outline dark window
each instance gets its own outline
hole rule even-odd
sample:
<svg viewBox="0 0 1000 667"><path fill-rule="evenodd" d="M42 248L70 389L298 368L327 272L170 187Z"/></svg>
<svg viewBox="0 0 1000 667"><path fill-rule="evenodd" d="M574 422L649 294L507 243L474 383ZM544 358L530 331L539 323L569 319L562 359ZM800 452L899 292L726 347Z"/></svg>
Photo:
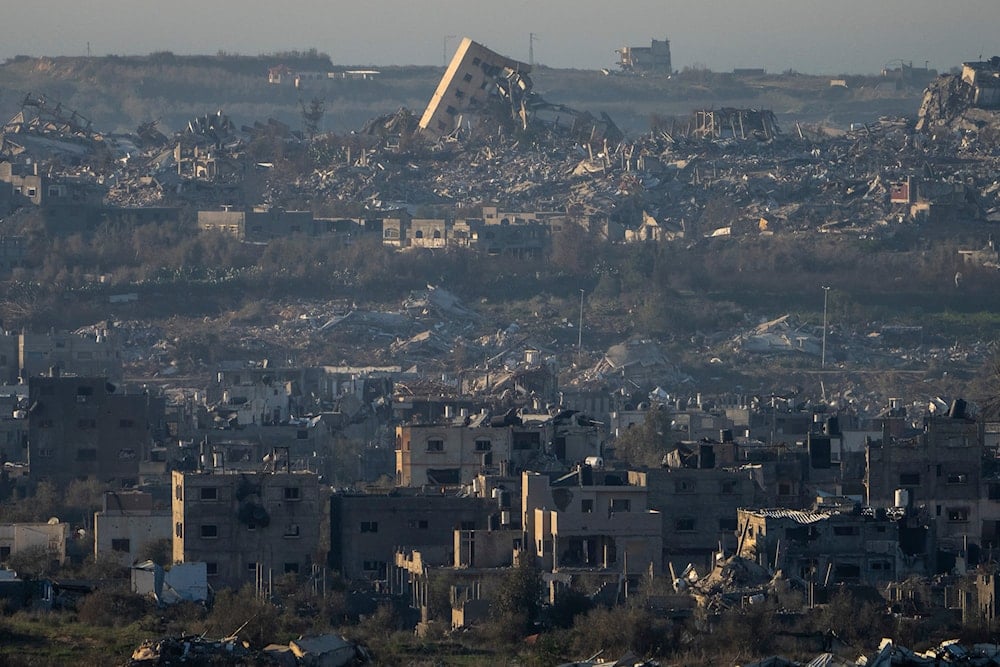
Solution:
<svg viewBox="0 0 1000 667"><path fill-rule="evenodd" d="M409 528L427 529L429 525L427 520L411 520L407 523Z"/></svg>
<svg viewBox="0 0 1000 667"><path fill-rule="evenodd" d="M959 507L955 508L948 508L948 522L967 522L969 519L969 509L966 507Z"/></svg>
<svg viewBox="0 0 1000 667"><path fill-rule="evenodd" d="M965 473L952 473L947 476L947 484L959 485L968 484L968 475Z"/></svg>
<svg viewBox="0 0 1000 667"><path fill-rule="evenodd" d="M473 65L475 66L479 66L481 63L482 62L480 58L476 57L474 57L473 61Z"/></svg>
<svg viewBox="0 0 1000 667"><path fill-rule="evenodd" d="M209 576L214 576L218 575L218 564L215 562L206 562L206 574Z"/></svg>
<svg viewBox="0 0 1000 667"><path fill-rule="evenodd" d="M199 494L200 500L217 500L218 496L217 490L218 491L217 487L202 487Z"/></svg>
<svg viewBox="0 0 1000 667"><path fill-rule="evenodd" d="M292 537L300 537L300 528L298 524L290 524L285 527L283 537L289 538Z"/></svg>
<svg viewBox="0 0 1000 667"><path fill-rule="evenodd" d="M514 432L512 445L514 450L529 450L540 446L540 434L537 432Z"/></svg>
<svg viewBox="0 0 1000 667"><path fill-rule="evenodd" d="M183 538L183 522L175 522L175 536L179 538Z"/></svg>
<svg viewBox="0 0 1000 667"><path fill-rule="evenodd" d="M130 551L130 539L112 539L111 543L111 547L112 551L120 552L124 552L126 553Z"/></svg>
<svg viewBox="0 0 1000 667"><path fill-rule="evenodd" d="M218 526L211 524L205 524L200 527L200 536L203 538L218 538Z"/></svg>
<svg viewBox="0 0 1000 667"><path fill-rule="evenodd" d="M625 499L615 498L610 501L610 512L630 512L631 506L630 499Z"/></svg>
<svg viewBox="0 0 1000 667"><path fill-rule="evenodd" d="M594 499L583 499L581 502L581 511L584 513L593 513L594 509Z"/></svg>
<svg viewBox="0 0 1000 667"><path fill-rule="evenodd" d="M471 73L467 73L463 76L463 80L466 84L467 83L472 81L473 77Z"/></svg>
<svg viewBox="0 0 1000 667"><path fill-rule="evenodd" d="M444 452L444 441L440 439L429 439L427 442L427 446L426 451L431 452Z"/></svg>
<svg viewBox="0 0 1000 667"><path fill-rule="evenodd" d="M457 99L461 99L465 97L465 92L457 88L454 92L455 96Z"/></svg>
<svg viewBox="0 0 1000 667"><path fill-rule="evenodd" d="M480 452L487 452L491 450L492 444L490 440L475 440L475 451Z"/></svg>
<svg viewBox="0 0 1000 667"><path fill-rule="evenodd" d="M683 479L685 480L675 480L675 493L691 493L695 491L696 485L695 481L689 480Z"/></svg>
<svg viewBox="0 0 1000 667"><path fill-rule="evenodd" d="M360 525L360 533L378 533L378 522L372 521L363 521Z"/></svg>
<svg viewBox="0 0 1000 667"><path fill-rule="evenodd" d="M900 473L899 478L899 486L916 486L920 485L920 473Z"/></svg>
<svg viewBox="0 0 1000 667"><path fill-rule="evenodd" d="M993 500L1000 500L1000 484L994 483L988 484L988 499Z"/></svg>
<svg viewBox="0 0 1000 667"><path fill-rule="evenodd" d="M301 500L300 487L284 487L284 500Z"/></svg>
<svg viewBox="0 0 1000 667"><path fill-rule="evenodd" d="M724 494L732 494L736 493L738 489L738 483L734 480L723 480L720 485L720 492Z"/></svg>
<svg viewBox="0 0 1000 667"><path fill-rule="evenodd" d="M694 532L696 523L694 518L686 517L676 519L674 523L674 528L676 532Z"/></svg>
<svg viewBox="0 0 1000 667"><path fill-rule="evenodd" d="M283 568L285 574L297 574L299 571L299 564L295 562L285 562Z"/></svg>
<svg viewBox="0 0 1000 667"><path fill-rule="evenodd" d="M860 578L860 568L857 564L839 563L834 566L834 575L837 580L851 580Z"/></svg>
<svg viewBox="0 0 1000 667"><path fill-rule="evenodd" d="M3 546L5 547L0 547L0 561L6 561L9 559L11 551L11 547Z"/></svg>

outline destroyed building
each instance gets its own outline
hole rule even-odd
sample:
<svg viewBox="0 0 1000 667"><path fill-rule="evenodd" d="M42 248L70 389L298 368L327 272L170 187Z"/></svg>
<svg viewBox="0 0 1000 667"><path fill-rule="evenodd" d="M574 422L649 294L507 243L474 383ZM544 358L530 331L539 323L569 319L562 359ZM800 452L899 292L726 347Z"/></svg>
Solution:
<svg viewBox="0 0 1000 667"><path fill-rule="evenodd" d="M722 139L726 138L744 140L751 138L762 140L772 140L780 131L773 111L764 109L740 109L723 107L719 109L705 109L695 111L691 133L695 138Z"/></svg>
<svg viewBox="0 0 1000 667"><path fill-rule="evenodd" d="M397 572L391 567L397 546L421 550L430 564L450 565L454 559L453 536L455 530L484 530L488 527L490 511L495 511L496 505L477 498L441 493L436 487L427 491L398 489L391 494L336 493L330 499L330 545L328 566L349 580L376 582L385 582Z"/></svg>
<svg viewBox="0 0 1000 667"><path fill-rule="evenodd" d="M498 78L515 77L530 72L530 66L498 54L466 37L462 39L446 71L419 122L420 129L431 136L442 136L455 130L463 112L483 107L489 97L496 95Z"/></svg>
<svg viewBox="0 0 1000 667"><path fill-rule="evenodd" d="M930 131L942 126L959 124L965 126L970 124L974 127L979 123L988 123L991 117L989 112L1000 108L1000 56L995 56L986 61L963 62L961 74L943 75L932 81L925 91L923 100L919 110L916 131Z"/></svg>
<svg viewBox="0 0 1000 667"><path fill-rule="evenodd" d="M740 509L738 513L739 555L774 570L783 569L786 575L817 583L851 583L884 584L895 579L904 572L902 553L899 548L899 525L883 515L878 518L857 513L831 510L819 511L801 511L775 508L771 509Z"/></svg>
<svg viewBox="0 0 1000 667"><path fill-rule="evenodd" d="M637 46L625 46L615 50L619 57L617 65L625 72L640 73L658 73L670 75L672 71L670 43L668 39L658 40L653 38L649 47Z"/></svg>
<svg viewBox="0 0 1000 667"><path fill-rule="evenodd" d="M546 570L555 572L580 568L622 572L625 577L630 573L660 572L662 567L662 522L659 512L649 508L647 488L641 484L644 480L627 471L607 471L584 463L566 475L559 475L524 472L522 476L522 530L527 537L526 544L528 554Z"/></svg>

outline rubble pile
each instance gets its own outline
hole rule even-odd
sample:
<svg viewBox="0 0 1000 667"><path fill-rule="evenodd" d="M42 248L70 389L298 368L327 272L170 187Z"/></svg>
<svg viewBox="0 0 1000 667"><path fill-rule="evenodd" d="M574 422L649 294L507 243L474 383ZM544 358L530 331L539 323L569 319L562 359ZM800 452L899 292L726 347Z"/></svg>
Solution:
<svg viewBox="0 0 1000 667"><path fill-rule="evenodd" d="M176 665L203 664L241 664L286 666L303 665L322 665L326 667L343 667L371 664L372 657L367 648L335 635L326 635L311 637L301 637L284 645L269 645L261 649L253 649L248 642L238 640L235 635L215 641L192 635L144 641L135 651L127 664L131 667L149 666L166 667Z"/></svg>
<svg viewBox="0 0 1000 667"><path fill-rule="evenodd" d="M596 116L541 99L524 71L501 69L487 106L443 136L430 136L418 129L416 115L406 109L376 117L350 137L320 136L310 139L311 170L276 169L250 149L258 140L302 144L306 138L274 118L240 126L220 110L194 118L171 136L149 120L127 136L99 134L84 116L44 97L26 96L20 112L4 126L2 157L46 162L58 157L69 175L100 186L105 204L119 206L171 206L194 200L208 208L222 204L249 203L280 207L308 202L316 206L350 202L378 212L396 204L470 207L500 201L508 210L574 212L613 219L636 237L645 225L659 228L654 237L695 239L808 231L881 236L892 233L893 224L923 218L1000 219L1000 156L990 149L998 136L996 62L966 64L963 74L941 77L929 86L915 126L905 119L885 118L840 132L796 127L782 134L770 110L728 108L695 110L686 126L660 124L648 134L626 138L607 115Z"/></svg>
<svg viewBox="0 0 1000 667"><path fill-rule="evenodd" d="M877 651L870 655L862 655L856 659L852 660L830 653L821 653L808 662L800 662L778 656L774 656L751 663L742 663L741 667L939 667L957 664L981 667L1000 665L1000 644L976 644L971 647L963 646L957 639L947 640L925 651L916 652L906 647L894 643L892 639L884 638L880 643Z"/></svg>

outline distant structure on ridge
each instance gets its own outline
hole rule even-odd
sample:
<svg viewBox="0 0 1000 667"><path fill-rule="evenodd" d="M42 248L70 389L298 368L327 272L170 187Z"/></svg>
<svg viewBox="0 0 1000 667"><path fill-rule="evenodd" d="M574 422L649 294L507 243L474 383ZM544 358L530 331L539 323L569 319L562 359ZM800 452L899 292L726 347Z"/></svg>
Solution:
<svg viewBox="0 0 1000 667"><path fill-rule="evenodd" d="M662 40L652 39L650 47L626 46L615 51L619 56L618 65L624 72L643 73L655 73L672 74L672 66L669 39Z"/></svg>

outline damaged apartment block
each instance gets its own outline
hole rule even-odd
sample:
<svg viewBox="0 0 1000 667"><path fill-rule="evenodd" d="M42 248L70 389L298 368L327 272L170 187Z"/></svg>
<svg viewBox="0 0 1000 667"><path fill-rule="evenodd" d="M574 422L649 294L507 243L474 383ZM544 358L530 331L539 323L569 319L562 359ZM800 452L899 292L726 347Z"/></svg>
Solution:
<svg viewBox="0 0 1000 667"><path fill-rule="evenodd" d="M532 122L554 129L561 127L582 140L595 145L605 141L615 143L623 139L624 135L607 114L602 112L599 119L590 114L563 105L549 103L532 90L533 84L528 75L532 68L528 65L498 54L468 38L464 37L419 122L419 128L427 136L438 139L451 135L460 129L464 123L471 127L471 121L465 117L470 114L506 123L515 123L521 130L526 130ZM569 122L561 122L563 117L569 117Z"/></svg>
<svg viewBox="0 0 1000 667"><path fill-rule="evenodd" d="M512 102L530 91L531 83L526 75L532 69L528 65L500 55L468 38L463 38L419 123L420 130L429 135L439 137L449 134L460 126L464 112L483 108L488 98L496 96L502 80L505 84L504 89Z"/></svg>

